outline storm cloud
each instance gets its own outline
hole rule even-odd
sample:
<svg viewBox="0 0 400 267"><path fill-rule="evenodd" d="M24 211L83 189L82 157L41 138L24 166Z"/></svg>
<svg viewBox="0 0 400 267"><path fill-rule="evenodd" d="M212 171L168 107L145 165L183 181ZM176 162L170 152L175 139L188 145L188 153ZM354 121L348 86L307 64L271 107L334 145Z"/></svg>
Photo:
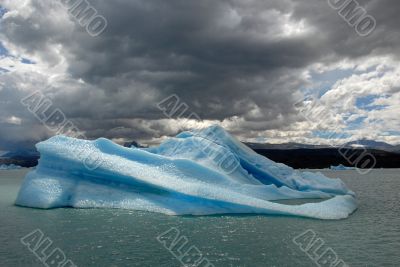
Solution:
<svg viewBox="0 0 400 267"><path fill-rule="evenodd" d="M399 11L400 4L394 0L374 1L357 1L377 22L377 28L367 37L359 36L326 1L260 0L243 1L239 0L201 1L173 0L125 1L88 1L107 21L107 28L98 36L92 38L60 2L31 0L27 1L0 1L5 13L0 20L1 42L7 51L0 60L0 132L1 146L22 142L35 142L52 135L20 103L20 99L36 90L41 90L90 138L105 137L117 140L135 139L152 142L166 135L172 135L186 127L179 118L167 118L157 107L157 103L174 94L203 120L199 124L219 123L241 138L247 140L263 137L285 141L313 141L312 129L319 127L305 122L294 106L306 92L321 90L325 85L315 79L316 74L331 72L333 77L321 94L327 106L340 96L353 93L339 88L337 83L348 82L349 77L376 71L380 73L377 78L385 76L386 80L398 77L398 69L394 70L400 53ZM359 93L340 114L347 114L357 99L370 93L394 100L398 91L396 80L392 80L386 91ZM385 139L383 130L370 137ZM381 116L371 109L367 115ZM338 74L344 70L350 71L345 77ZM386 107L397 110L393 101ZM361 117L360 108L351 112ZM400 142L393 136L385 141ZM392 132L396 132L398 125L392 125ZM384 57L386 63L377 70ZM366 57L371 63L366 65ZM369 137L354 135L358 138Z"/></svg>

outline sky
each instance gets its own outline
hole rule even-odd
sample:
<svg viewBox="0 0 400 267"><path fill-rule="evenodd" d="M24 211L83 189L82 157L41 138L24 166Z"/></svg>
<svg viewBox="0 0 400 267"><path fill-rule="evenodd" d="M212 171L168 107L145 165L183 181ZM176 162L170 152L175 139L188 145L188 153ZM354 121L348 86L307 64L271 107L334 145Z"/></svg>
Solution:
<svg viewBox="0 0 400 267"><path fill-rule="evenodd" d="M295 142L313 144L340 144L351 140L368 139L400 144L400 15L399 0L361 1L356 2L376 21L376 27L366 36L361 36L326 0L202 0L145 0L88 1L97 13L108 23L102 32L94 37L64 3L78 1L22 0L0 0L0 151L22 146L29 146L56 134L22 104L21 100L38 91L51 100L51 108L58 109L90 139L105 137L120 143L133 140L148 144L156 143L183 130L219 124L243 141L276 143ZM172 95L176 96L198 119L167 115L156 105Z"/></svg>

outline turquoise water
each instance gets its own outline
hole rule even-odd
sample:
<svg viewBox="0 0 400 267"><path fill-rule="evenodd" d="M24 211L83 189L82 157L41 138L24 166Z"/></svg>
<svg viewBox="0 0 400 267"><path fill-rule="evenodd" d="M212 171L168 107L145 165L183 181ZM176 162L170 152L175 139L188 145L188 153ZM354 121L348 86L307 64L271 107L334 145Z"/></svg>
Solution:
<svg viewBox="0 0 400 267"><path fill-rule="evenodd" d="M67 209L41 210L17 207L13 203L26 170L0 171L0 266L45 266L29 249L20 242L20 238L39 228L52 242L52 246L59 248L78 266L183 266L157 239L157 236L172 228L179 230L181 236L185 236L189 244L197 247L210 262L217 266L318 266L291 239L310 229L349 266L400 266L400 170L375 170L366 175L361 175L354 171L322 171L326 176L342 178L349 187L358 194L359 209L348 219L339 221L325 221L290 217L245 215L239 216L231 216L175 217L152 213L122 210L92 209Z"/></svg>

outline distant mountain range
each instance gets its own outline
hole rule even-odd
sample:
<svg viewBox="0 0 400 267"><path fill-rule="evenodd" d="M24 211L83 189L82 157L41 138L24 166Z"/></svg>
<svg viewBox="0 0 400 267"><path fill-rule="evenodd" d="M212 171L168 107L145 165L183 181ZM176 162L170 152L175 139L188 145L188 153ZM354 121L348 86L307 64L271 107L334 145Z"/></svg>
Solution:
<svg viewBox="0 0 400 267"><path fill-rule="evenodd" d="M387 151L372 149L349 148L344 151L337 148L326 148L312 149L296 148L294 149L252 149L257 153L266 157L276 162L280 162L297 169L323 169L332 166L342 165L348 167L361 167L363 162L366 163L368 159L371 159L370 154L376 159L364 166L367 168L374 166L374 168L400 168L400 153L391 152ZM345 154L350 159L348 159L340 152L345 152ZM364 155L369 155L368 158Z"/></svg>
<svg viewBox="0 0 400 267"><path fill-rule="evenodd" d="M271 159L277 162L281 162L295 168L327 168L333 165L337 165L342 164L346 166L350 166L339 152L338 147L333 147L326 145L311 145L291 142L282 144L256 143L244 143L258 153ZM360 154L364 153L366 148L377 160L377 168L400 168L400 145L391 145L387 143L369 140L361 140L346 143L342 146L350 149L351 153ZM31 167L36 166L40 155L36 150L20 149L15 151L7 152L0 157L0 164L13 164L25 167ZM125 147L145 147L134 141L124 143Z"/></svg>
<svg viewBox="0 0 400 267"><path fill-rule="evenodd" d="M380 142L369 140L360 140L346 143L339 147L334 147L326 145L312 145L296 143L274 144L244 143L258 153L274 161L283 163L295 168L307 168L314 169L327 168L332 165L337 165L341 164L348 167L359 167L348 162L340 152L339 148L345 148L348 155L354 155L355 158L361 157L366 152L371 154L376 160L375 168L400 168L400 146L395 146L384 142Z"/></svg>
<svg viewBox="0 0 400 267"><path fill-rule="evenodd" d="M396 152L400 153L400 145L394 146L396 145L393 145L383 142L376 141L363 139L364 140L352 141L354 142L349 142L345 145L354 147L361 146L370 149L374 149L392 152Z"/></svg>
<svg viewBox="0 0 400 267"><path fill-rule="evenodd" d="M255 150L260 149L270 149L281 150L304 149L325 149L336 148L328 145L315 145L296 143L292 142L280 144L260 143L251 143L245 142L246 145ZM354 141L346 143L340 147L353 148L361 148L363 147L367 149L383 150L384 151L400 153L400 145L395 146L387 143L383 142L376 141L363 139L363 140Z"/></svg>
<svg viewBox="0 0 400 267"><path fill-rule="evenodd" d="M131 142L126 142L122 145L125 147L132 148L132 147L141 148L146 148L147 146L142 145L135 141L129 141Z"/></svg>
<svg viewBox="0 0 400 267"><path fill-rule="evenodd" d="M35 151L37 150L20 149L15 151L10 151L2 155L2 158L26 158L37 157L39 156L39 152Z"/></svg>
<svg viewBox="0 0 400 267"><path fill-rule="evenodd" d="M0 158L0 164L13 164L24 167L32 167L37 165L39 157L39 153L35 150L31 149L20 149L13 151L9 151L3 154Z"/></svg>
<svg viewBox="0 0 400 267"><path fill-rule="evenodd" d="M261 143L254 143L244 142L246 145L253 149L273 149L282 150L301 149L314 149L327 148L331 148L330 146L324 145L313 145L297 143L293 143L293 142L279 144Z"/></svg>

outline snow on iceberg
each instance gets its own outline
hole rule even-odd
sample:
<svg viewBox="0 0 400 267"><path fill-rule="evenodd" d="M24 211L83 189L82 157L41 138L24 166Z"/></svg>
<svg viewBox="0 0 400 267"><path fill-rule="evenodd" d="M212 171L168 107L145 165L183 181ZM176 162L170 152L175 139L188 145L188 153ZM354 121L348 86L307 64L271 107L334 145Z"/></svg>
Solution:
<svg viewBox="0 0 400 267"><path fill-rule="evenodd" d="M20 169L23 167L13 164L5 165L7 164L1 164L0 166L0 170L11 170Z"/></svg>
<svg viewBox="0 0 400 267"><path fill-rule="evenodd" d="M157 147L149 148L125 148L103 138L93 141L75 139L63 136L57 136L36 145L41 155L39 165L25 177L16 201L16 205L39 208L75 207L80 208L122 208L157 212L173 215L202 215L232 213L248 213L290 215L323 219L340 219L348 217L358 206L353 192L348 189L341 180L328 178L319 173L299 172L283 164L276 163L252 151L218 126L212 126L206 129L183 132L174 138L170 138ZM317 203L309 203L298 205L285 205L273 201L287 199L309 199L311 198L326 198L327 200Z"/></svg>

